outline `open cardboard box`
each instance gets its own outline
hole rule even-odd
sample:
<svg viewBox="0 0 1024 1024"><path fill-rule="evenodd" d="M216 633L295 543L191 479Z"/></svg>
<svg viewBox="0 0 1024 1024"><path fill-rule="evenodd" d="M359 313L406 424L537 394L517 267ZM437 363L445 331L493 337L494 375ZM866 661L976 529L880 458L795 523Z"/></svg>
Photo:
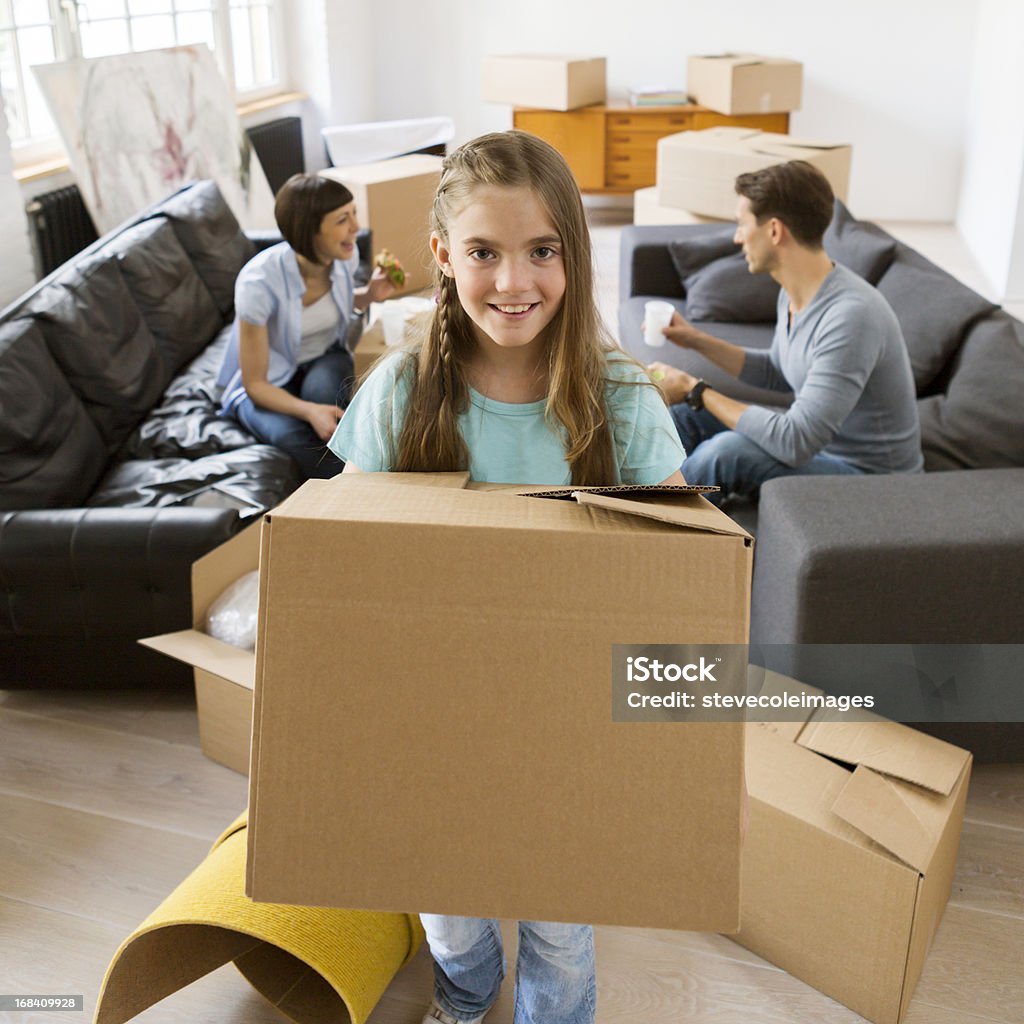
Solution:
<svg viewBox="0 0 1024 1024"><path fill-rule="evenodd" d="M207 634L205 624L209 607L228 586L247 573L258 569L260 524L255 523L195 562L192 568L193 625L192 629L141 639L140 643L194 667L201 750L207 757L243 774L248 774L249 765L255 657L253 652L230 645Z"/></svg>
<svg viewBox="0 0 1024 1024"><path fill-rule="evenodd" d="M257 901L725 931L738 927L743 728L740 723L613 722L611 684L612 643L746 643L752 548L750 537L691 488L562 489L561 500L464 488L465 476L400 483L387 473L310 481L264 519L250 804L247 893Z"/></svg>
<svg viewBox="0 0 1024 1024"><path fill-rule="evenodd" d="M747 725L746 769L751 811L743 858L741 930L733 939L878 1024L897 1024L904 1016L951 891L971 767L970 753L902 725L881 719L850 721L818 711L803 721ZM769 673L768 687L811 689Z"/></svg>
<svg viewBox="0 0 1024 1024"><path fill-rule="evenodd" d="M829 181L836 196L845 202L848 193L852 152L850 145L732 126L719 126L698 131L686 131L663 137L657 142L657 184L659 201L662 205L684 209L704 216L731 219L735 217L737 198L734 186L737 175L793 160L802 160L816 166Z"/></svg>

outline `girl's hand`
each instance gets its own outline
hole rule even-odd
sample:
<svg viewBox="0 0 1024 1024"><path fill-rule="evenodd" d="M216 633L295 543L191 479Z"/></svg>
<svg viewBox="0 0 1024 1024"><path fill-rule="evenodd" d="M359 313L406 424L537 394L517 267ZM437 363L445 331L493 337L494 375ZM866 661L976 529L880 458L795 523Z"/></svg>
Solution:
<svg viewBox="0 0 1024 1024"><path fill-rule="evenodd" d="M332 405L310 403L307 409L306 420L322 442L329 441L343 415L343 410L336 406Z"/></svg>
<svg viewBox="0 0 1024 1024"><path fill-rule="evenodd" d="M367 297L370 302L382 302L396 294L397 289L390 279L386 271L380 267L375 267L367 286Z"/></svg>

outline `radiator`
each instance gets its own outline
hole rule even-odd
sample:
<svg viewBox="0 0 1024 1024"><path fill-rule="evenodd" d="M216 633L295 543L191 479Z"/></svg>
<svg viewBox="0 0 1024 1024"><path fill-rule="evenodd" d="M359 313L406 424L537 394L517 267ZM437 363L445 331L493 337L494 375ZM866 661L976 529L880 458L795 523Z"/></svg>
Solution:
<svg viewBox="0 0 1024 1024"><path fill-rule="evenodd" d="M84 204L77 185L71 185L34 197L26 208L34 238L39 260L40 276L45 276L97 239L98 235L93 221Z"/></svg>
<svg viewBox="0 0 1024 1024"><path fill-rule="evenodd" d="M286 117L248 128L247 134L263 168L271 190L275 194L288 178L305 170L301 124L301 117Z"/></svg>

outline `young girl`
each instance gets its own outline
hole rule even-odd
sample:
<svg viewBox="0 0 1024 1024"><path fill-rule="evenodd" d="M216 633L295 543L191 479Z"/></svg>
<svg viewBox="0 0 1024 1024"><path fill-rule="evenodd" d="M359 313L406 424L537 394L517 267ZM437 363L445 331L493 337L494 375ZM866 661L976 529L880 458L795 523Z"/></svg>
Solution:
<svg viewBox="0 0 1024 1024"><path fill-rule="evenodd" d="M375 270L367 288L354 288L353 273L358 262L355 242L359 227L352 195L343 184L317 175L298 174L290 178L279 191L275 203L275 218L285 241L258 254L240 271L235 290L236 319L217 383L224 388L222 412L235 417L258 439L282 448L293 457L307 477L329 477L341 471L341 463L324 450L324 443L330 438L347 403L354 365L345 341L351 314L395 292L383 270Z"/></svg>
<svg viewBox="0 0 1024 1024"><path fill-rule="evenodd" d="M466 144L446 158L432 213L431 247L437 267L438 301L428 334L420 343L384 359L362 384L328 446L353 471L469 471L473 479L487 482L597 485L623 483L682 484L683 451L665 403L643 369L622 354L603 330L594 299L590 240L579 192L564 160L552 147L529 134L516 131L486 135ZM514 1024L591 1024L595 1013L595 976L592 929L587 926L521 920ZM481 1020L497 996L505 968L498 925L494 920L422 915L434 962L435 998L422 1024L471 1024Z"/></svg>

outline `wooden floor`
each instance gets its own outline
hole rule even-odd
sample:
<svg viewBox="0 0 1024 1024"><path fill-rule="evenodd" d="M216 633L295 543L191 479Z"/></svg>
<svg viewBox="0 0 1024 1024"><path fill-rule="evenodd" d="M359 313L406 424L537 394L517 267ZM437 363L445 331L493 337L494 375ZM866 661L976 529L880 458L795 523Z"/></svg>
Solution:
<svg viewBox="0 0 1024 1024"><path fill-rule="evenodd" d="M83 994L87 1013L0 1013L0 1020L26 1024L90 1020L105 968L122 939L204 858L210 843L246 804L246 779L205 759L199 751L194 703L190 693L0 692L0 993ZM954 892L905 1024L1024 1023L1024 766L980 766L972 782ZM698 1024L856 1024L860 1017L720 936L600 927L597 932L600 1021L605 1024L677 1021ZM286 1019L257 995L229 964L135 1018L146 1024L278 1024ZM372 1017L372 1024L418 1024L430 991L430 965L423 952L396 978ZM509 983L490 1021L511 1022L511 987Z"/></svg>

